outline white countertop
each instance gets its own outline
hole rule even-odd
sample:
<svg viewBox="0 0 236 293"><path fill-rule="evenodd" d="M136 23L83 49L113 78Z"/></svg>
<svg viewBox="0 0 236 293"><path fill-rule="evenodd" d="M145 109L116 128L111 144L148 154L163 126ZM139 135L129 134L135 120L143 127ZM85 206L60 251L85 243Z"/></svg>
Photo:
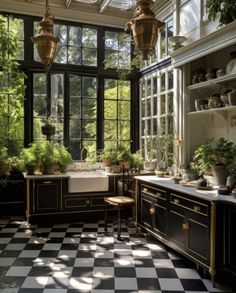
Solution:
<svg viewBox="0 0 236 293"><path fill-rule="evenodd" d="M158 185L158 187L164 187L170 189L174 191L177 191L191 195L210 201L223 201L236 204L236 197L233 195L219 195L216 188L211 190L199 190L194 187L190 186L186 186L181 184L176 184L172 178L164 178L158 177L154 175L155 176L135 176L135 179L140 180L144 182L150 183Z"/></svg>

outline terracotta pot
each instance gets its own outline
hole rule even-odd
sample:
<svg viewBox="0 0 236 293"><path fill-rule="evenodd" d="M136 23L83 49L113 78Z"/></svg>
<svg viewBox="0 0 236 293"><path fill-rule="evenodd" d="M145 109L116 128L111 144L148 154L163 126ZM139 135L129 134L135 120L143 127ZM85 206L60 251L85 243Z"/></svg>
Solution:
<svg viewBox="0 0 236 293"><path fill-rule="evenodd" d="M225 185L226 183L227 178L228 174L228 172L226 168L226 166L222 165L218 166L212 166L212 173L214 178L215 184L215 185L219 186L221 185Z"/></svg>

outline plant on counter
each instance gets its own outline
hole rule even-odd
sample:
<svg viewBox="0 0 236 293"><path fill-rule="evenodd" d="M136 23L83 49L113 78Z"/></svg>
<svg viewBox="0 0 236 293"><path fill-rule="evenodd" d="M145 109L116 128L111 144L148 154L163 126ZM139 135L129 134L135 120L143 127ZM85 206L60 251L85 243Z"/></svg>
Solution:
<svg viewBox="0 0 236 293"><path fill-rule="evenodd" d="M144 168L143 167L144 160L141 150L136 151L135 153L131 154L131 161L132 167L140 169Z"/></svg>
<svg viewBox="0 0 236 293"><path fill-rule="evenodd" d="M29 148L23 148L20 153L20 158L22 162L22 166L24 172L25 170L29 175L34 173L36 170L39 164L39 161L35 154L34 149L31 145Z"/></svg>
<svg viewBox="0 0 236 293"><path fill-rule="evenodd" d="M61 145L56 145L55 150L55 156L59 169L61 172L65 172L67 166L73 163L73 160L70 153L68 151L65 146Z"/></svg>
<svg viewBox="0 0 236 293"><path fill-rule="evenodd" d="M97 156L98 160L104 164L104 166L111 166L113 162L115 157L115 153L113 149L109 148L105 148L103 149L98 151L98 155Z"/></svg>
<svg viewBox="0 0 236 293"><path fill-rule="evenodd" d="M212 170L213 175L216 179L217 185L225 184L226 179L232 165L234 164L236 156L236 145L232 142L228 140L221 136L216 142L212 139L208 139L200 145L195 149L194 154L192 158L191 167L192 169L196 170L199 175L203 175L206 171ZM216 172L219 169L222 173L222 179L218 180Z"/></svg>

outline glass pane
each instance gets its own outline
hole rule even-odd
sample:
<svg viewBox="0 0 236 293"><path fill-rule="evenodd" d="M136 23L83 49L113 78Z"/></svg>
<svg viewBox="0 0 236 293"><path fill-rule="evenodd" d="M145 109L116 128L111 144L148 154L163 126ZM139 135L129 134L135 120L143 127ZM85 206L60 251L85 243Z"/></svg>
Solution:
<svg viewBox="0 0 236 293"><path fill-rule="evenodd" d="M81 116L81 99L77 98L70 98L70 111L69 115L72 117L76 118L80 118Z"/></svg>
<svg viewBox="0 0 236 293"><path fill-rule="evenodd" d="M152 120L148 119L146 121L146 125L145 132L146 130L146 135L151 135L151 121Z"/></svg>
<svg viewBox="0 0 236 293"><path fill-rule="evenodd" d="M147 111L146 114L148 116L146 117L151 116L151 99L150 98L146 100L147 102Z"/></svg>
<svg viewBox="0 0 236 293"><path fill-rule="evenodd" d="M61 47L63 45L67 45L67 26L65 25L54 24L53 30L53 34L58 37L60 41L59 41L58 45Z"/></svg>
<svg viewBox="0 0 236 293"><path fill-rule="evenodd" d="M130 81L119 81L118 92L118 99L129 100L130 100Z"/></svg>
<svg viewBox="0 0 236 293"><path fill-rule="evenodd" d="M81 63L81 51L80 47L75 47L69 46L68 49L68 62L69 64L80 65Z"/></svg>
<svg viewBox="0 0 236 293"><path fill-rule="evenodd" d="M70 132L69 136L71 137L69 138L81 138L81 120L79 119L70 119L70 123L69 127L70 131L68 132Z"/></svg>
<svg viewBox="0 0 236 293"><path fill-rule="evenodd" d="M55 74L51 75L51 115L54 117L59 117L59 116L63 117L64 115L64 75L62 74Z"/></svg>
<svg viewBox="0 0 236 293"><path fill-rule="evenodd" d="M166 41L165 30L164 30L162 31L161 32L161 58L167 57L166 56Z"/></svg>
<svg viewBox="0 0 236 293"><path fill-rule="evenodd" d="M82 77L82 94L83 98L87 98L85 97L92 98L96 98L97 96L97 79L94 77Z"/></svg>
<svg viewBox="0 0 236 293"><path fill-rule="evenodd" d="M84 28L83 27L82 35L83 33L82 37L82 41L83 47L92 48L97 48L97 31L96 29Z"/></svg>
<svg viewBox="0 0 236 293"><path fill-rule="evenodd" d="M173 116L168 116L168 133L173 133L174 130L173 125Z"/></svg>
<svg viewBox="0 0 236 293"><path fill-rule="evenodd" d="M142 128L141 131L142 136L145 135L145 120L142 120L141 127Z"/></svg>
<svg viewBox="0 0 236 293"><path fill-rule="evenodd" d="M94 120L83 120L82 123L82 137L86 139L91 138L96 138L96 121Z"/></svg>
<svg viewBox="0 0 236 293"><path fill-rule="evenodd" d="M82 99L82 117L85 118L96 119L97 111L97 101L94 99Z"/></svg>
<svg viewBox="0 0 236 293"><path fill-rule="evenodd" d="M43 120L40 118L34 118L33 123L33 136L34 140L38 140L44 138L46 137L42 134L41 130L41 126L43 125Z"/></svg>
<svg viewBox="0 0 236 293"><path fill-rule="evenodd" d="M116 139L117 137L117 122L112 120L107 121L106 119L104 122L104 138L107 139Z"/></svg>
<svg viewBox="0 0 236 293"><path fill-rule="evenodd" d="M64 119L60 118L61 119L56 119L55 123L56 131L54 136L52 136L52 139L56 139L57 141L62 143L63 145L64 131Z"/></svg>
<svg viewBox="0 0 236 293"><path fill-rule="evenodd" d="M130 54L128 53L119 53L118 57L119 59L119 68L127 69L130 68Z"/></svg>
<svg viewBox="0 0 236 293"><path fill-rule="evenodd" d="M105 68L114 68L118 67L118 53L116 52L110 51L106 51L105 54Z"/></svg>
<svg viewBox="0 0 236 293"><path fill-rule="evenodd" d="M165 130L165 117L161 117L160 120L160 126L161 130L160 128L160 133L161 135L165 135L166 131Z"/></svg>
<svg viewBox="0 0 236 293"><path fill-rule="evenodd" d="M157 78L153 78L153 94L157 94Z"/></svg>
<svg viewBox="0 0 236 293"><path fill-rule="evenodd" d="M46 117L46 74L44 73L35 73L33 77L33 106L34 116L42 116Z"/></svg>
<svg viewBox="0 0 236 293"><path fill-rule="evenodd" d="M104 141L104 148L109 149L116 149L117 147L117 141Z"/></svg>
<svg viewBox="0 0 236 293"><path fill-rule="evenodd" d="M165 74L162 74L161 77L161 91L165 91L165 87L166 89L165 84Z"/></svg>
<svg viewBox="0 0 236 293"><path fill-rule="evenodd" d="M58 44L57 47L57 51L56 56L54 61L55 63L59 63L66 64L67 62L67 47L64 45L62 45Z"/></svg>
<svg viewBox="0 0 236 293"><path fill-rule="evenodd" d="M157 135L157 119L153 119L153 134L156 135Z"/></svg>
<svg viewBox="0 0 236 293"><path fill-rule="evenodd" d="M80 27L70 26L68 26L68 40L69 38L68 43L70 45L81 46L81 36L82 32L80 31L82 31Z"/></svg>
<svg viewBox="0 0 236 293"><path fill-rule="evenodd" d="M118 34L117 32L107 31L105 33L105 49L119 50L118 49Z"/></svg>
<svg viewBox="0 0 236 293"><path fill-rule="evenodd" d="M69 150L71 155L74 160L80 160L80 156L81 142L79 141L70 141L69 144Z"/></svg>
<svg viewBox="0 0 236 293"><path fill-rule="evenodd" d="M20 40L24 40L24 23L23 19L19 19L15 18L13 20L9 19L9 29L14 32L17 36L17 39Z"/></svg>
<svg viewBox="0 0 236 293"><path fill-rule="evenodd" d="M83 65L92 66L97 66L97 49L88 49L84 48L82 51L82 57L83 55L82 59L83 61L82 60Z"/></svg>
<svg viewBox="0 0 236 293"><path fill-rule="evenodd" d="M119 121L118 126L118 139L123 140L130 140L130 122L128 121Z"/></svg>
<svg viewBox="0 0 236 293"><path fill-rule="evenodd" d="M161 115L166 113L165 108L165 95L161 95L160 99L161 105Z"/></svg>
<svg viewBox="0 0 236 293"><path fill-rule="evenodd" d="M117 102L115 101L109 100L105 100L104 103L104 118L107 119L116 119L117 117Z"/></svg>
<svg viewBox="0 0 236 293"><path fill-rule="evenodd" d="M168 114L173 113L173 93L169 93L168 96Z"/></svg>
<svg viewBox="0 0 236 293"><path fill-rule="evenodd" d="M141 112L142 110L141 116L144 117L145 117L145 100L142 100L142 105L141 109L142 107Z"/></svg>
<svg viewBox="0 0 236 293"><path fill-rule="evenodd" d="M130 102L122 101L123 102L118 102L118 119L129 120L130 118Z"/></svg>
<svg viewBox="0 0 236 293"><path fill-rule="evenodd" d="M81 77L76 75L70 75L69 78L69 84L70 96L74 96L81 97Z"/></svg>
<svg viewBox="0 0 236 293"><path fill-rule="evenodd" d="M147 96L150 96L151 94L151 79L148 79L147 82L147 90L146 88L147 92L146 90Z"/></svg>
<svg viewBox="0 0 236 293"><path fill-rule="evenodd" d="M105 79L104 84L105 82L104 89L104 98L107 99L117 99L117 80L113 79Z"/></svg>
<svg viewBox="0 0 236 293"><path fill-rule="evenodd" d="M87 141L83 141L83 145L87 150L87 156L86 161L89 161L93 163L96 162L97 157L96 152L96 141L92 140L85 140Z"/></svg>
<svg viewBox="0 0 236 293"><path fill-rule="evenodd" d="M158 101L157 97L154 97L153 100L153 114L155 117L158 113Z"/></svg>
<svg viewBox="0 0 236 293"><path fill-rule="evenodd" d="M24 58L24 41L18 41L17 45L17 49L16 56L15 54L17 60L23 60Z"/></svg>
<svg viewBox="0 0 236 293"><path fill-rule="evenodd" d="M173 72L169 72L168 75L168 89L172 89L173 87Z"/></svg>
<svg viewBox="0 0 236 293"><path fill-rule="evenodd" d="M168 39L173 36L173 20L169 20L171 21L168 21L167 26L167 38L168 48L168 52L169 54L172 50L172 45L169 41Z"/></svg>

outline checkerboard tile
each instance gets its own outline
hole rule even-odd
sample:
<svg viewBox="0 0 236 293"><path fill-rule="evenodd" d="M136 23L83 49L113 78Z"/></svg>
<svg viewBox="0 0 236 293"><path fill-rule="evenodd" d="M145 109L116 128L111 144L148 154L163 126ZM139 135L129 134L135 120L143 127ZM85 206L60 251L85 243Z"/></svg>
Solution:
<svg viewBox="0 0 236 293"><path fill-rule="evenodd" d="M158 241L143 234L137 234L134 228L127 228L122 225L122 233L123 241L117 240L116 236L117 230L109 223L108 233L104 234L104 225L103 221L96 223L75 223L48 225L30 225L23 221L6 219L0 219L0 293L73 293L77 292L96 293L206 293L221 292L228 293L233 291L218 284L216 288L212 288L211 280L202 278L196 269L194 264L177 253L168 249Z"/></svg>

